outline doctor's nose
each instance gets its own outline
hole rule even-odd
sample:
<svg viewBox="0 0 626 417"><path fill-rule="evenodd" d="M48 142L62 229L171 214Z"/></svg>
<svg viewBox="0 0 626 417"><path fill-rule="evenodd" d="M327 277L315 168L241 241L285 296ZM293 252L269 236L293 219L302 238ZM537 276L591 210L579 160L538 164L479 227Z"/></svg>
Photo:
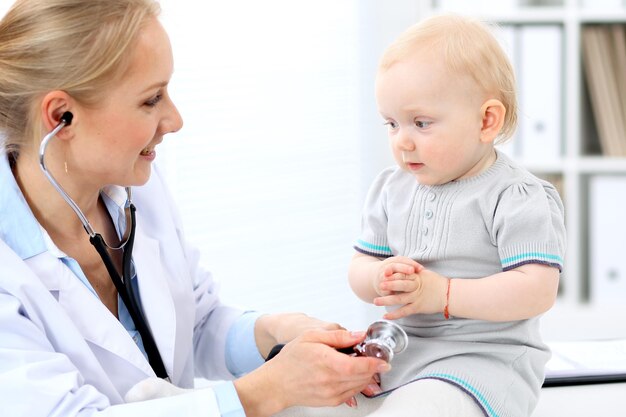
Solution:
<svg viewBox="0 0 626 417"><path fill-rule="evenodd" d="M183 125L183 121L182 117L174 103L170 99L168 108L161 122L161 129L163 132L163 134L171 133L175 133L181 129Z"/></svg>

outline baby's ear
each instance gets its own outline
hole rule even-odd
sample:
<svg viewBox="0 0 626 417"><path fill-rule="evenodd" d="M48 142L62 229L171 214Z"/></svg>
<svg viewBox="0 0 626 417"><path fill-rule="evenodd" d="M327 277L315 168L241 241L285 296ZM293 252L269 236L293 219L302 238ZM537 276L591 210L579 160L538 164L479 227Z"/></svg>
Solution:
<svg viewBox="0 0 626 417"><path fill-rule="evenodd" d="M488 99L481 107L481 114L482 122L480 140L484 143L492 143L496 138L500 132L504 123L506 112L506 108L500 100L494 99Z"/></svg>

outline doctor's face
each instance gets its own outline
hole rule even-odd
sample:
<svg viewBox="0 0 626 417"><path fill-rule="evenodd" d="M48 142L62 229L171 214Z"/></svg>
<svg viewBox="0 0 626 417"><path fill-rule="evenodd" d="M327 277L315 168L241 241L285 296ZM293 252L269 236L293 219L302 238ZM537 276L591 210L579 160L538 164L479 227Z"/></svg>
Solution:
<svg viewBox="0 0 626 417"><path fill-rule="evenodd" d="M135 47L131 49L132 56L129 68L103 96L103 100L94 107L80 107L76 125L76 144L70 149L73 154L69 158L72 164L79 164L79 170L87 181L93 181L95 186L100 188L104 185L113 184L128 186L144 184L149 179L152 161L156 158L156 148L162 141L165 134L179 130L182 126L182 120L168 93L168 84L173 71L173 59L169 39L161 25L156 19L152 19L145 26L140 33Z"/></svg>

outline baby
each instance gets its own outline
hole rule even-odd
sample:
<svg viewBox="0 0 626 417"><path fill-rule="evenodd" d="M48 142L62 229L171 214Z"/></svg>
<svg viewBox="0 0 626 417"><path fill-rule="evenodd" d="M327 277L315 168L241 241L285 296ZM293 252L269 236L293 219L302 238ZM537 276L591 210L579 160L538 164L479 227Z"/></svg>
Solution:
<svg viewBox="0 0 626 417"><path fill-rule="evenodd" d="M349 281L354 292L365 301L389 308L384 318L397 321L409 335L409 348L394 359L393 369L382 377L382 391L390 392L375 415L426 415L528 417L535 408L549 351L540 339L538 317L554 304L565 250L564 212L556 188L528 172L493 146L509 137L516 129L516 94L514 73L511 65L488 26L472 19L453 15L432 17L408 29L386 50L379 65L376 82L376 98L379 111L387 126L391 149L397 165L381 172L369 190L362 219L362 230L349 271Z"/></svg>

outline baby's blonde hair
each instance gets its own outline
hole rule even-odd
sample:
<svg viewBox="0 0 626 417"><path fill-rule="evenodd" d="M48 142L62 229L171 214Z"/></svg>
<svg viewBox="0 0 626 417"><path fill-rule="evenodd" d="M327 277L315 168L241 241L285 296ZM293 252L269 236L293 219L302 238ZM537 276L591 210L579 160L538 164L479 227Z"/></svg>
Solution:
<svg viewBox="0 0 626 417"><path fill-rule="evenodd" d="M0 131L5 137L4 148L16 154L26 141L35 139L41 132L38 102L48 91L63 90L83 105L93 105L102 99L107 89L127 68L130 62L129 51L139 31L149 18L158 16L161 7L155 0L17 0L0 22Z"/></svg>
<svg viewBox="0 0 626 417"><path fill-rule="evenodd" d="M496 143L502 143L512 136L517 126L517 101L515 75L511 63L487 24L474 19L452 14L446 14L432 17L413 25L389 46L382 56L379 66L379 71L383 71L414 53L416 49L425 47L441 52L447 68L453 73L470 76L484 92L501 101L506 109L505 120Z"/></svg>

